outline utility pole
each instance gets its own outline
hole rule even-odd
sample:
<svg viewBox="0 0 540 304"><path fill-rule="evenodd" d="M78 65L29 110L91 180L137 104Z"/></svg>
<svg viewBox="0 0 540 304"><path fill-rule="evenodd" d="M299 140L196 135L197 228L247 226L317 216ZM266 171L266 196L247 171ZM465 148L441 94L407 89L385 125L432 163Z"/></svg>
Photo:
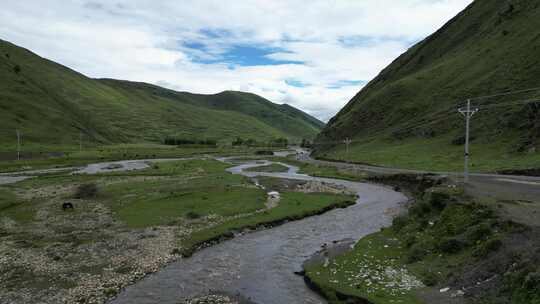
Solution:
<svg viewBox="0 0 540 304"><path fill-rule="evenodd" d="M17 136L17 160L20 160L20 155L21 139L21 134L19 130L17 128L16 132Z"/></svg>
<svg viewBox="0 0 540 304"><path fill-rule="evenodd" d="M478 112L479 108L471 108L471 103L470 99L468 99L466 108L459 108L458 111L459 112L466 118L466 126L465 143L464 176L464 182L467 183L469 182L469 155L470 157L469 150L470 128L470 120L474 114Z"/></svg>
<svg viewBox="0 0 540 304"><path fill-rule="evenodd" d="M352 140L351 139L347 137L343 142L346 146L346 157L348 163L349 153L349 146L352 142Z"/></svg>

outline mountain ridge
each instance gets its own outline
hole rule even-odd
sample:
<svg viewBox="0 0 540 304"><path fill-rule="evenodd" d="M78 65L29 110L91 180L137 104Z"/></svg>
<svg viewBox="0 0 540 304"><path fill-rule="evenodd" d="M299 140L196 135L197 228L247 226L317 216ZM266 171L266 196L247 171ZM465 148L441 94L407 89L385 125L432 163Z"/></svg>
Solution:
<svg viewBox="0 0 540 304"><path fill-rule="evenodd" d="M314 137L319 131L321 126L316 119L299 110L293 114L283 111L283 107L252 93L237 92L231 93L224 92L209 95L179 92L148 83L119 80L90 78L70 68L54 62L9 42L0 40L0 105L1 113L0 137L4 146L13 145L15 129L19 129L25 134L26 144L73 145L78 141L80 131L89 140L98 144L141 142L157 142L168 136L192 138L209 138L225 141L238 137L262 140L278 137L285 137L295 140ZM221 107L209 105L218 101L222 103Z"/></svg>

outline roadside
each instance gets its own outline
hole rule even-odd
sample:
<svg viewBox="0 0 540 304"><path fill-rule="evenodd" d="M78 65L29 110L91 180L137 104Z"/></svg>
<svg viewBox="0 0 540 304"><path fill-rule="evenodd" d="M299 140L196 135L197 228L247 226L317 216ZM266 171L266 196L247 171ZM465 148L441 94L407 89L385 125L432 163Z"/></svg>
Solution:
<svg viewBox="0 0 540 304"><path fill-rule="evenodd" d="M496 208L500 209L505 218L527 225L534 226L539 226L538 216L540 215L540 177L532 176L490 174L472 173L468 184L464 185L465 193L477 199L493 204ZM370 165L354 164L313 159L309 155L304 149L296 149L298 155L292 162L300 162L323 168L334 168L343 174L348 174L353 178L366 180L367 176L381 176L397 174L434 174L448 179L453 183L463 186L462 181L462 173L448 172L433 172L371 166ZM510 173L517 173L514 170Z"/></svg>

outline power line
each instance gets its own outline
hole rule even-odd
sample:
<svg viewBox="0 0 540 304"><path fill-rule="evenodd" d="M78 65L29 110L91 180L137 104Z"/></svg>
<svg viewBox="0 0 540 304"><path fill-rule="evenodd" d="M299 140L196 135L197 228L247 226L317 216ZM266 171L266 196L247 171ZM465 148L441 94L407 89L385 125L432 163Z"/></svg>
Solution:
<svg viewBox="0 0 540 304"><path fill-rule="evenodd" d="M475 100L486 99L491 98L505 96L517 94L522 93L524 93L536 91L540 91L540 87L536 87L538 88L533 88L520 90L502 93L491 95L481 96L468 99L472 101Z"/></svg>
<svg viewBox="0 0 540 304"><path fill-rule="evenodd" d="M527 104L540 102L540 98L535 99L521 100L516 101L512 101L508 102L491 104L485 105L480 105L478 106L482 109L486 109L498 107L512 106L515 105L522 105Z"/></svg>

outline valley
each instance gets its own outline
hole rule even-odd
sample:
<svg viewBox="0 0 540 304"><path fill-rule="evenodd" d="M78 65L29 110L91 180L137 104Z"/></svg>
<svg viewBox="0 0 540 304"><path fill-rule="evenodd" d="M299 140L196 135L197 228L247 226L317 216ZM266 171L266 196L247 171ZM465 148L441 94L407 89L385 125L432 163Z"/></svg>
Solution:
<svg viewBox="0 0 540 304"><path fill-rule="evenodd" d="M47 5L31 0L5 3L0 11L0 304L540 304L540 4L537 0L353 1L258 1L239 2L193 1L180 2L124 1L50 1Z"/></svg>

